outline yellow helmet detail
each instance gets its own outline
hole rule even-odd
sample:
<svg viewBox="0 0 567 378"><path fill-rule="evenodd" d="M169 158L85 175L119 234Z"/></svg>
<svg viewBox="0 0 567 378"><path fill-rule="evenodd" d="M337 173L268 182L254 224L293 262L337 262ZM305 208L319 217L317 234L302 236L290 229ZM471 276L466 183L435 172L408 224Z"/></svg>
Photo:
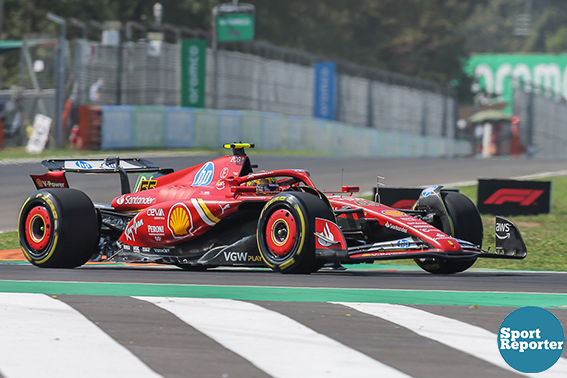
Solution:
<svg viewBox="0 0 567 378"><path fill-rule="evenodd" d="M275 177L265 177L267 178L262 178L253 180L246 182L246 186L254 186L256 187L258 192L266 192L279 191L279 186L277 182L277 178Z"/></svg>

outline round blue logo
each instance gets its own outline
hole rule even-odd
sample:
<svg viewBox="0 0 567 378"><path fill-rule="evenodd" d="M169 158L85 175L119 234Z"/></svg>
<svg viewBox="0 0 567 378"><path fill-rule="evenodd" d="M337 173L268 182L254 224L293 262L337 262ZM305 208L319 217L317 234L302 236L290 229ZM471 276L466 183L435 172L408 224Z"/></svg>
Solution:
<svg viewBox="0 0 567 378"><path fill-rule="evenodd" d="M214 176L214 164L211 162L206 162L200 169L196 174L192 186L205 186L210 184Z"/></svg>
<svg viewBox="0 0 567 378"><path fill-rule="evenodd" d="M439 189L439 186L433 186L425 189L421 192L421 196L423 197L427 197L433 194L438 187Z"/></svg>
<svg viewBox="0 0 567 378"><path fill-rule="evenodd" d="M92 167L88 162L84 161L78 161L74 164L78 167L82 169L91 169Z"/></svg>
<svg viewBox="0 0 567 378"><path fill-rule="evenodd" d="M513 368L524 373L538 373L546 370L553 366L561 356L565 342L565 338L562 326L558 319L548 310L538 307L522 307L509 314L501 324L497 340L499 350L504 360Z"/></svg>

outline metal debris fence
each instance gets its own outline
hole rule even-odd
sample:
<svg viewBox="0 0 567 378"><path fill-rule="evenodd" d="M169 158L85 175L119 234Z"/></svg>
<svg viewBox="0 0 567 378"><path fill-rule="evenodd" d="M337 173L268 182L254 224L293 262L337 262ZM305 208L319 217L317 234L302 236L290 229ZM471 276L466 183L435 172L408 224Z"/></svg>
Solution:
<svg viewBox="0 0 567 378"><path fill-rule="evenodd" d="M547 159L563 159L567 158L567 135L565 132L565 125L567 118L567 104L565 98L560 95L544 91L535 91L528 87L524 88L519 87L515 87L513 91L513 114L520 117L519 129L522 142L526 145L528 155L538 158Z"/></svg>
<svg viewBox="0 0 567 378"><path fill-rule="evenodd" d="M455 136L457 101L453 96L445 94L442 87L434 83L358 66L356 71L346 64L339 62L337 83L337 121L357 126L427 136L440 136L453 138ZM291 62L281 61L235 51L220 50L216 52L217 62L216 70L218 77L215 91L213 79L215 73L213 66L215 52L209 51L207 59L208 65L207 80L207 106L213 108L215 104L221 109L242 109L264 111L296 116L311 116L313 112L314 75L313 64L322 58L313 55L310 64L304 65Z"/></svg>
<svg viewBox="0 0 567 378"><path fill-rule="evenodd" d="M117 46L104 45L100 42L77 39L66 44L65 99L71 98L75 104L100 105L181 106L181 52L180 43L162 43L158 54L150 52L152 46L145 40L124 42ZM206 107L229 110L248 110L277 113L287 116L312 117L314 101L314 64L326 58L301 51L279 47L261 42L252 42L240 51L224 49L218 50L207 49ZM359 127L424 136L455 138L457 100L438 84L420 79L343 62L337 62L336 121ZM29 48L31 62L44 56L50 61L49 70L53 70L54 58ZM44 73L40 92L45 93L44 89L53 85L53 75ZM25 89L36 90L31 80L25 79L20 82ZM34 115L28 113L27 118L32 120Z"/></svg>

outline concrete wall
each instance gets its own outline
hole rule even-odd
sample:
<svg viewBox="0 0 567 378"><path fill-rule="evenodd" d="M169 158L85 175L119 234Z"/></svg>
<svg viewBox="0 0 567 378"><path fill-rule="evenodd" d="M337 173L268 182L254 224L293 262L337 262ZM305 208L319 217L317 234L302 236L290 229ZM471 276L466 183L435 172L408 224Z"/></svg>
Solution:
<svg viewBox="0 0 567 378"><path fill-rule="evenodd" d="M359 127L333 121L325 121L307 117L296 117L256 111L217 110L151 106L103 106L102 111L102 149L156 148L220 148L223 144L238 141L254 143L257 149L266 150L313 150L325 152L335 155L353 156L408 157L448 157L469 155L471 151L470 142L441 137L431 137Z"/></svg>

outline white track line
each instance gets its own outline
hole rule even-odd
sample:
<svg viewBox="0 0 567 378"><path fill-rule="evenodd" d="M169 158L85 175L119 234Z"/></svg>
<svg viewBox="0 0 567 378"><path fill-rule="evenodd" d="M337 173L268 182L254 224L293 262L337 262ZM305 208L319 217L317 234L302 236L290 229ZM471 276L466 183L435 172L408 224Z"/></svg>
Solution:
<svg viewBox="0 0 567 378"><path fill-rule="evenodd" d="M355 303L333 302L349 307L361 312L381 318L406 328L421 336L431 339L510 371L530 377L547 378L567 378L567 360L561 357L552 368L544 372L535 374L527 374L521 373L510 367L501 356L497 344L497 335L482 328L453 319L441 316L417 309L400 305L376 303Z"/></svg>
<svg viewBox="0 0 567 378"><path fill-rule="evenodd" d="M150 302L172 313L188 324L244 358L271 376L285 378L308 377L312 378L321 377L409 377L409 376L366 355L317 332L286 316L251 303L225 299L164 298L160 297L135 297Z"/></svg>
<svg viewBox="0 0 567 378"><path fill-rule="evenodd" d="M80 313L65 303L42 294L0 293L0 374L6 378L52 377L63 378L101 378L145 377L152 378L161 377L128 350L118 343Z"/></svg>

